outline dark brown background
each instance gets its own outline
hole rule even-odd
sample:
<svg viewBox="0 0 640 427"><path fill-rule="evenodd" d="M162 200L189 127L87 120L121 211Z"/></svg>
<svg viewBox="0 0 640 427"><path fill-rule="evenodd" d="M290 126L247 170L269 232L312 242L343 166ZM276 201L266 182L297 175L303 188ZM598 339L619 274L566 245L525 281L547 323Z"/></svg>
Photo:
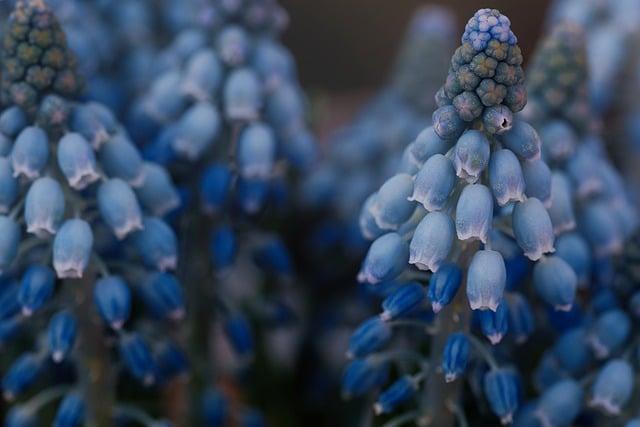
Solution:
<svg viewBox="0 0 640 427"><path fill-rule="evenodd" d="M432 3L449 6L456 14L461 35L464 24L478 8L490 7L499 9L511 19L513 29L526 56L531 53L541 28L544 15L551 0L460 0L438 1L400 0L281 0L281 4L287 9L291 17L290 26L285 35L285 42L293 52L298 64L302 84L313 91L359 91L376 87L384 82L396 50L413 10L421 5Z"/></svg>

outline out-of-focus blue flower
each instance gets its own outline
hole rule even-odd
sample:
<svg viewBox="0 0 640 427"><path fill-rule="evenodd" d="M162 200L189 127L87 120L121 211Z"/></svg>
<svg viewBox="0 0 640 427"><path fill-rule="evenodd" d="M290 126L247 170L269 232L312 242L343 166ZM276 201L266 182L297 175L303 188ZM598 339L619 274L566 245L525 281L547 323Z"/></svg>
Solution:
<svg viewBox="0 0 640 427"><path fill-rule="evenodd" d="M207 427L220 427L225 424L229 415L229 404L225 396L217 390L213 389L207 389L202 395L201 408L203 424Z"/></svg>
<svg viewBox="0 0 640 427"><path fill-rule="evenodd" d="M59 363L65 359L74 346L77 332L77 324L75 318L70 312L64 310L57 313L50 319L48 327L47 336L48 347L51 357L54 362Z"/></svg>
<svg viewBox="0 0 640 427"><path fill-rule="evenodd" d="M12 364L2 378L2 385L3 395L5 399L11 401L24 392L31 385L36 381L42 369L42 361L41 357L34 353L25 353L18 357Z"/></svg>
<svg viewBox="0 0 640 427"><path fill-rule="evenodd" d="M600 408L607 413L613 415L619 414L624 406L628 403L633 391L634 377L634 372L630 363L622 359L612 359L600 370L592 388L592 397L589 405Z"/></svg>
<svg viewBox="0 0 640 427"><path fill-rule="evenodd" d="M467 336L463 333L456 333L449 335L443 351L442 362L442 367L445 377L445 382L451 382L453 381L465 372L469 358L470 350L470 345Z"/></svg>
<svg viewBox="0 0 640 427"><path fill-rule="evenodd" d="M217 271L221 271L233 265L237 254L237 245L236 235L231 227L227 226L219 226L211 233L210 244L210 253L212 262L214 267Z"/></svg>
<svg viewBox="0 0 640 427"><path fill-rule="evenodd" d="M127 333L120 337L119 342L119 352L124 365L132 376L146 386L153 384L156 378L156 366L150 348L144 339L137 333Z"/></svg>
<svg viewBox="0 0 640 427"><path fill-rule="evenodd" d="M625 343L629 336L631 328L631 322L627 314L623 311L619 309L613 309L603 313L596 319L589 332L589 341L596 357L604 359L617 350Z"/></svg>
<svg viewBox="0 0 640 427"><path fill-rule="evenodd" d="M103 219L110 227L118 239L122 239L132 232L143 229L141 210L134 192L126 182L118 178L114 178L102 183L99 188L97 196L99 209Z"/></svg>
<svg viewBox="0 0 640 427"><path fill-rule="evenodd" d="M512 371L505 369L490 370L484 377L483 384L485 397L486 397L494 414L496 414L504 424L512 422L513 417L518 407L518 388L516 376Z"/></svg>
<svg viewBox="0 0 640 427"><path fill-rule="evenodd" d="M350 338L347 354L348 358L360 357L364 357L376 351L380 350L383 346L387 344L391 337L391 326L378 316L374 316L363 323L354 331Z"/></svg>
<svg viewBox="0 0 640 427"><path fill-rule="evenodd" d="M116 330L121 329L124 324L128 319L131 311L131 293L129 288L122 278L115 276L110 276L100 279L96 284L94 290L94 301L103 320L112 328Z"/></svg>
<svg viewBox="0 0 640 427"><path fill-rule="evenodd" d="M177 265L178 254L177 241L175 234L169 225L159 218L151 217L145 217L142 222L142 229L134 233L132 237L139 253L147 266L161 271L174 270Z"/></svg>
<svg viewBox="0 0 640 427"><path fill-rule="evenodd" d="M246 318L240 312L235 312L225 319L224 328L226 335L234 349L239 356L247 358L252 356L254 349L254 341L252 333L251 326Z"/></svg>
<svg viewBox="0 0 640 427"><path fill-rule="evenodd" d="M381 393L374 405L374 411L376 414L380 414L392 412L397 406L409 400L414 396L417 386L416 382L412 377L405 375L398 379L394 383Z"/></svg>
<svg viewBox="0 0 640 427"><path fill-rule="evenodd" d="M528 197L536 198L541 201L546 208L550 208L551 198L551 172L547 163L540 159L527 161L522 162L522 170L525 182L525 195Z"/></svg>
<svg viewBox="0 0 640 427"><path fill-rule="evenodd" d="M538 199L530 198L525 201L516 204L513 213L513 228L515 236L519 246L524 250L524 254L531 260L536 261L544 254L554 251L554 239L553 226L550 218L542 203Z"/></svg>
<svg viewBox="0 0 640 427"><path fill-rule="evenodd" d="M49 267L40 265L31 265L25 272L22 278L20 289L18 295L18 301L21 306L23 315L30 316L36 311L40 309L52 296L54 291L54 284L55 276L53 272Z"/></svg>
<svg viewBox="0 0 640 427"><path fill-rule="evenodd" d="M160 318L167 319L178 320L182 318L185 310L183 293L180 284L174 276L168 273L153 273L141 284L140 291L143 300L148 309L153 313Z"/></svg>
<svg viewBox="0 0 640 427"><path fill-rule="evenodd" d="M577 277L570 265L561 258L556 256L543 257L534 267L533 276L534 286L539 296L556 310L567 311L571 309L575 298L577 286Z"/></svg>
<svg viewBox="0 0 640 427"><path fill-rule="evenodd" d="M524 296L519 293L514 292L509 294L508 303L508 327L515 339L516 343L522 343L526 341L533 332L535 328L534 314L530 304Z"/></svg>
<svg viewBox="0 0 640 427"><path fill-rule="evenodd" d="M545 391L539 400L536 406L535 415L539 422L544 426L567 426L571 425L581 411L583 395L582 389L578 383L572 380L569 379L558 382Z"/></svg>
<svg viewBox="0 0 640 427"><path fill-rule="evenodd" d="M388 373L388 364L374 359L372 356L364 359L357 359L352 361L345 369L342 379L342 393L347 398L361 396L373 388L386 380Z"/></svg>
<svg viewBox="0 0 640 427"><path fill-rule="evenodd" d="M77 427L83 424L85 420L85 413L86 411L84 399L76 392L71 392L66 395L60 404L53 423L53 427Z"/></svg>

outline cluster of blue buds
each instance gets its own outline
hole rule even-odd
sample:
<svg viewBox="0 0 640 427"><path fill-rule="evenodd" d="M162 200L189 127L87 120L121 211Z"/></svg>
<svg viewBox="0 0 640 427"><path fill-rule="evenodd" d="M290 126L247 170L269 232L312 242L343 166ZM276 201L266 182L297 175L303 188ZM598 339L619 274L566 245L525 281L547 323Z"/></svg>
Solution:
<svg viewBox="0 0 640 427"><path fill-rule="evenodd" d="M0 342L16 356L3 370L2 392L5 399L14 403L4 425L17 426L35 425L38 414L49 403L60 401L53 426L67 426L110 422L119 412L130 413L133 419L140 419L138 412L118 409L120 397L116 395L116 382L135 380L152 392L186 370L186 360L182 350L165 335L168 327L184 315L183 289L171 272L177 268L178 244L171 226L162 218L180 203L177 191L164 167L144 160L135 145L109 109L99 103L75 101L72 96L78 89L73 56L67 47L65 37L52 11L40 0L17 1L4 37L2 82L4 107L0 113L1 175L0 257L1 285ZM30 391L40 387L46 388L33 396Z"/></svg>

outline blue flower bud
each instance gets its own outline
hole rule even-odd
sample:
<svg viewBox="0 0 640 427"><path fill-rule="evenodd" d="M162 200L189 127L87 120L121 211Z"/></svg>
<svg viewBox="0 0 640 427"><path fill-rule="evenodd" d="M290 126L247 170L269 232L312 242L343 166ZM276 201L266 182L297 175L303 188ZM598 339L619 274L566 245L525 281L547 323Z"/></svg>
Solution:
<svg viewBox="0 0 640 427"><path fill-rule="evenodd" d="M631 330L631 321L625 312L619 309L614 309L605 312L598 317L590 330L588 340L597 358L603 359L615 352L627 341Z"/></svg>
<svg viewBox="0 0 640 427"><path fill-rule="evenodd" d="M410 218L414 211L416 204L412 201L411 197L413 190L413 180L411 176L407 174L397 174L386 181L380 188L374 201L371 211L379 228L386 230L395 230Z"/></svg>
<svg viewBox="0 0 640 427"><path fill-rule="evenodd" d="M447 105L437 109L432 115L433 129L440 138L446 140L455 140L463 133L467 126L467 124L461 119L453 105Z"/></svg>
<svg viewBox="0 0 640 427"><path fill-rule="evenodd" d="M408 156L408 161L418 169L430 158L436 154L444 154L450 149L450 144L446 141L440 138L435 131L433 125L420 132L414 141L407 146Z"/></svg>
<svg viewBox="0 0 640 427"><path fill-rule="evenodd" d="M375 200L377 196L377 192L367 197L360 211L360 215L358 219L358 224L360 232L366 240L373 240L385 233L384 230L380 229L376 223L374 216L371 212L375 204Z"/></svg>
<svg viewBox="0 0 640 427"><path fill-rule="evenodd" d="M126 182L118 178L113 178L102 183L98 189L97 196L99 209L102 217L105 222L112 230L118 239L122 239L134 231L143 229L141 210L134 192Z"/></svg>
<svg viewBox="0 0 640 427"><path fill-rule="evenodd" d="M434 313L438 313L442 308L450 303L454 298L461 284L462 272L455 264L445 263L430 277L428 292L428 297L431 302L432 308Z"/></svg>
<svg viewBox="0 0 640 427"><path fill-rule="evenodd" d="M277 42L268 38L266 39L257 41L252 57L252 67L259 72L268 89L272 89L287 81L295 80L296 76L295 62L290 52L283 46Z"/></svg>
<svg viewBox="0 0 640 427"><path fill-rule="evenodd" d="M3 395L6 400L11 401L24 392L31 385L36 381L41 371L42 365L42 360L36 353L24 353L13 362L4 375L2 379L2 383Z"/></svg>
<svg viewBox="0 0 640 427"><path fill-rule="evenodd" d="M380 316L383 320L387 321L393 319L406 315L426 301L426 294L425 290L421 284L416 282L411 282L400 286L382 301L382 305L383 311Z"/></svg>
<svg viewBox="0 0 640 427"><path fill-rule="evenodd" d="M249 69L243 68L234 70L230 73L225 81L224 90L224 101L225 115L228 119L244 121L256 120L259 116L259 112L263 105L263 97L261 85L256 74Z"/></svg>
<svg viewBox="0 0 640 427"><path fill-rule="evenodd" d="M53 264L58 278L81 278L90 260L93 244L93 236L90 225L82 219L71 219L64 222L55 237L53 245Z"/></svg>
<svg viewBox="0 0 640 427"><path fill-rule="evenodd" d="M66 177L70 187L78 190L82 190L92 183L99 179L99 175L96 169L96 161L93 149L85 138L80 133L68 133L62 137L58 143L57 154L57 159L60 169Z"/></svg>
<svg viewBox="0 0 640 427"><path fill-rule="evenodd" d="M525 182L525 193L527 197L536 198L542 202L544 206L548 208L551 203L551 172L547 164L544 160L539 159L535 160L529 161L524 161L522 165L522 170Z"/></svg>
<svg viewBox="0 0 640 427"><path fill-rule="evenodd" d="M134 187L140 186L144 180L143 169L143 160L137 148L125 135L118 134L102 145L99 154L100 163L106 174L111 178L119 178Z"/></svg>
<svg viewBox="0 0 640 427"><path fill-rule="evenodd" d="M582 408L583 390L576 381L569 379L559 381L546 390L539 400L535 414L542 426L570 426L579 414Z"/></svg>
<svg viewBox="0 0 640 427"><path fill-rule="evenodd" d="M566 169L574 184L576 194L579 199L584 199L591 195L600 193L603 189L604 185L600 171L603 169L602 163L593 149L585 145L581 145L577 149L574 155L569 158L566 163Z"/></svg>
<svg viewBox="0 0 640 427"><path fill-rule="evenodd" d="M262 179L247 179L242 177L238 179L236 186L236 198L240 208L247 214L257 214L265 205L269 196L270 184L269 182Z"/></svg>
<svg viewBox="0 0 640 427"><path fill-rule="evenodd" d="M587 243L581 234L573 232L571 233L564 233L557 238L556 243L556 256L566 261L571 267L576 274L578 281L578 286L586 286L589 282L591 276L592 266L592 256L591 251Z"/></svg>
<svg viewBox="0 0 640 427"><path fill-rule="evenodd" d="M449 335L443 351L442 360L442 367L446 383L452 382L460 376L464 374L469 359L470 349L469 341L467 337L464 333L454 333Z"/></svg>
<svg viewBox="0 0 640 427"><path fill-rule="evenodd" d="M0 216L0 272L6 271L10 266L17 254L20 240L20 229L17 223L12 218L5 216Z"/></svg>
<svg viewBox="0 0 640 427"><path fill-rule="evenodd" d="M487 399L494 414L498 416L503 424L511 423L514 414L518 407L518 392L517 377L513 372L506 369L496 369L488 372L484 377L484 392Z"/></svg>
<svg viewBox="0 0 640 427"><path fill-rule="evenodd" d="M47 164L49 153L48 139L46 134L41 128L30 126L21 131L14 143L11 154L12 166L15 178L22 175L31 181L39 176Z"/></svg>
<svg viewBox="0 0 640 427"><path fill-rule="evenodd" d="M119 353L122 361L127 370L136 380L140 381L143 385L148 386L155 382L156 366L150 348L144 339L137 333L128 333L121 336L119 342Z"/></svg>
<svg viewBox="0 0 640 427"><path fill-rule="evenodd" d="M246 358L252 357L254 350L254 340L251 325L244 315L238 312L233 312L224 320L224 331L226 336L237 355Z"/></svg>
<svg viewBox="0 0 640 427"><path fill-rule="evenodd" d="M4 157L0 157L0 213L4 214L8 213L11 207L15 201L18 195L18 180L13 176L13 172L10 160Z"/></svg>
<svg viewBox="0 0 640 427"><path fill-rule="evenodd" d="M385 321L378 316L374 316L361 324L352 334L350 338L347 353L347 357L352 358L361 358L379 350L388 343L392 335L392 329Z"/></svg>
<svg viewBox="0 0 640 427"><path fill-rule="evenodd" d="M4 109L0 115L0 132L6 136L13 138L27 125L27 118L22 109L16 106L15 106Z"/></svg>
<svg viewBox="0 0 640 427"><path fill-rule="evenodd" d="M147 95L143 100L143 110L157 122L167 122L175 119L184 109L187 99L181 88L182 80L182 75L178 69L169 69L154 79L151 85Z"/></svg>
<svg viewBox="0 0 640 427"><path fill-rule="evenodd" d="M111 134L115 133L117 126L117 121L109 109L99 103L92 102L85 104L81 104L73 108L70 124L72 130L81 134L86 140L90 142L94 149L98 149L103 143L109 140Z"/></svg>
<svg viewBox="0 0 640 427"><path fill-rule="evenodd" d="M35 427L38 425L36 415L26 407L21 405L13 405L7 414L4 423L4 427Z"/></svg>
<svg viewBox="0 0 640 427"><path fill-rule="evenodd" d="M132 236L133 241L137 249L145 264L160 271L173 270L177 267L177 241L176 236L172 228L161 219L153 217L145 217L142 224L143 229L135 232Z"/></svg>
<svg viewBox="0 0 640 427"><path fill-rule="evenodd" d="M18 298L24 316L31 316L34 312L38 310L52 297L54 290L54 281L55 277L53 272L49 267L38 265L32 265L27 269L22 278Z"/></svg>
<svg viewBox="0 0 640 427"><path fill-rule="evenodd" d="M389 367L387 363L377 361L371 357L364 359L357 359L352 361L346 368L342 377L342 393L345 398L361 396L385 381L388 375Z"/></svg>
<svg viewBox="0 0 640 427"><path fill-rule="evenodd" d="M492 153L489 165L489 180L493 194L499 206L504 206L513 201L524 201L524 196L525 182L520 164L518 160L511 150L505 149L501 149Z"/></svg>
<svg viewBox="0 0 640 427"><path fill-rule="evenodd" d="M208 148L212 146L218 137L221 127L221 120L217 108L212 104L208 102L200 102L189 108L182 116L177 124L177 133L172 142L172 146L176 153L188 160L192 161L200 159Z"/></svg>
<svg viewBox="0 0 640 427"><path fill-rule="evenodd" d="M236 67L245 63L248 58L250 49L250 41L249 37L243 28L235 25L228 25L220 31L216 39L216 49L219 54L222 61L227 65L231 67Z"/></svg>
<svg viewBox="0 0 640 427"><path fill-rule="evenodd" d="M202 175L200 183L200 195L204 211L210 213L215 213L221 209L228 197L232 179L232 173L226 165L219 164L215 164L206 168Z"/></svg>
<svg viewBox="0 0 640 427"><path fill-rule="evenodd" d="M482 117L483 125L488 134L503 135L508 132L513 128L513 113L506 105L495 105L484 109Z"/></svg>
<svg viewBox="0 0 640 427"><path fill-rule="evenodd" d="M511 129L507 132L500 136L500 140L505 146L507 148L514 152L520 159L532 161L533 160L537 160L540 156L541 141L537 133L533 127L527 123L521 120L515 120Z"/></svg>
<svg viewBox="0 0 640 427"><path fill-rule="evenodd" d="M183 92L200 101L209 100L214 97L222 81L224 71L215 51L211 49L201 49L190 57L185 67L182 88Z"/></svg>
<svg viewBox="0 0 640 427"><path fill-rule="evenodd" d="M565 311L570 311L574 303L577 287L577 277L570 265L561 258L557 256L542 257L534 267L533 274L533 280L536 291L542 299L556 310Z"/></svg>
<svg viewBox="0 0 640 427"><path fill-rule="evenodd" d="M565 175L560 172L554 172L552 176L551 197L551 204L548 210L556 235L560 235L564 232L574 229L576 224L573 206L573 193L570 182Z"/></svg>
<svg viewBox="0 0 640 427"><path fill-rule="evenodd" d="M413 193L408 200L420 202L427 211L433 211L440 210L444 208L453 189L456 179L455 172L452 162L442 154L435 154L426 161L416 176L413 188Z"/></svg>
<svg viewBox="0 0 640 427"><path fill-rule="evenodd" d="M610 415L619 415L622 409L628 402L632 394L634 385L634 371L631 365L625 359L612 359L600 370L592 388L592 398L590 402L590 406L598 407Z"/></svg>
<svg viewBox="0 0 640 427"><path fill-rule="evenodd" d="M65 200L62 188L56 180L48 177L42 177L33 182L27 193L24 210L25 221L27 226L27 232L35 234L43 237L49 234L55 234L62 222L65 210Z"/></svg>
<svg viewBox="0 0 640 427"><path fill-rule="evenodd" d="M47 333L48 348L52 359L55 363L59 363L65 359L74 346L77 329L76 321L73 315L67 311L60 311L53 316L49 322Z"/></svg>
<svg viewBox="0 0 640 427"><path fill-rule="evenodd" d="M372 243L364 260L360 271L358 275L358 281L373 284L394 279L404 271L409 257L409 248L406 241L397 233L388 233L379 237Z"/></svg>
<svg viewBox="0 0 640 427"><path fill-rule="evenodd" d="M502 301L506 280L506 270L503 258L499 252L491 250L480 250L475 253L468 268L467 279L467 296L472 310L484 310L488 309L495 312Z"/></svg>
<svg viewBox="0 0 640 427"><path fill-rule="evenodd" d="M423 218L417 227L410 243L409 250L409 263L414 265L421 270L429 270L433 272L437 272L441 265L447 258L452 248L454 237L454 226L453 222L449 216L440 212L431 212Z"/></svg>
<svg viewBox="0 0 640 427"><path fill-rule="evenodd" d="M10 160L11 160L10 155L12 149L13 143L9 138L0 133L0 156L5 157L6 157Z"/></svg>
<svg viewBox="0 0 640 427"><path fill-rule="evenodd" d="M490 147L489 142L485 135L481 132L476 130L469 130L462 135L458 140L454 148L454 155L453 160L457 176L464 179L470 183L475 183L481 174L489 164L490 154Z"/></svg>
<svg viewBox="0 0 640 427"><path fill-rule="evenodd" d="M239 137L237 145L237 160L240 174L244 177L249 178L261 178L266 179L271 175L276 158L276 142L275 137L271 129L267 125L260 123L253 123L243 130Z"/></svg>
<svg viewBox="0 0 640 427"><path fill-rule="evenodd" d="M535 329L533 311L526 298L518 293L511 293L509 297L508 306L507 304L509 319L508 324L516 343L520 344L525 342Z"/></svg>
<svg viewBox="0 0 640 427"><path fill-rule="evenodd" d="M554 239L553 226L549 215L541 202L538 199L530 198L525 201L516 204L512 215L513 229L518 245L523 249L525 256L534 261L539 260L544 253L554 252Z"/></svg>
<svg viewBox="0 0 640 427"><path fill-rule="evenodd" d="M214 389L208 389L203 394L201 403L203 423L205 427L220 427L224 426L228 418L229 412L229 403L223 394Z"/></svg>
<svg viewBox="0 0 640 427"><path fill-rule="evenodd" d="M144 209L153 215L161 217L179 207L181 203L180 196L172 181L170 176L165 168L154 163L147 163L143 165L143 173L144 178L142 183L139 187L135 189L137 198Z"/></svg>
<svg viewBox="0 0 640 427"><path fill-rule="evenodd" d="M304 114L306 110L305 101L301 90L298 85L292 82L285 82L276 88L268 96L266 108L266 115L269 122L276 132L286 134L291 132L297 128L305 127L305 119Z"/></svg>
<svg viewBox="0 0 640 427"><path fill-rule="evenodd" d="M120 330L129 317L131 310L131 291L123 279L118 276L110 276L100 279L96 284L94 290L94 302L103 321L114 330Z"/></svg>
<svg viewBox="0 0 640 427"><path fill-rule="evenodd" d="M165 319L180 320L184 315L184 300L181 285L173 275L166 273L153 273L147 277L141 286L140 292L143 300L147 308L158 318Z"/></svg>
<svg viewBox="0 0 640 427"><path fill-rule="evenodd" d="M12 280L3 285L2 290L0 293L0 319L7 320L13 317L21 317L19 316L15 316L21 312L21 306L18 300L18 295L20 291L20 283Z"/></svg>
<svg viewBox="0 0 640 427"><path fill-rule="evenodd" d="M568 159L572 156L578 145L578 140L577 136L571 127L567 122L559 120L554 120L541 127L540 132L540 137L545 154L545 158L552 162L562 162Z"/></svg>
<svg viewBox="0 0 640 427"><path fill-rule="evenodd" d="M499 344L509 329L509 310L506 303L504 301L499 304L495 312L490 310L481 310L475 313L479 317L480 325L482 332L485 335L492 345Z"/></svg>
<svg viewBox="0 0 640 427"><path fill-rule="evenodd" d="M210 256L215 270L220 271L232 266L235 261L237 250L237 244L235 234L231 227L225 226L219 226L212 232L210 240Z"/></svg>
<svg viewBox="0 0 640 427"><path fill-rule="evenodd" d="M319 158L319 148L315 137L308 129L298 129L291 134L285 136L287 137L282 141L282 149L285 159L297 170L303 172L309 172L316 163Z"/></svg>
<svg viewBox="0 0 640 427"><path fill-rule="evenodd" d="M581 217L581 230L593 248L594 254L598 257L602 257L614 254L620 252L623 247L623 236L614 214L614 207L603 201L596 201L589 204L583 209Z"/></svg>
<svg viewBox="0 0 640 427"><path fill-rule="evenodd" d="M470 184L465 186L459 197L456 209L455 216L456 231L459 240L477 239L486 244L488 234L493 220L493 200L490 190L485 186L481 184Z"/></svg>
<svg viewBox="0 0 640 427"><path fill-rule="evenodd" d="M561 335L557 340L553 347L553 355L564 370L575 376L583 374L589 366L592 360L591 350L588 345L586 332L584 328L578 327L570 330Z"/></svg>
<svg viewBox="0 0 640 427"><path fill-rule="evenodd" d="M53 427L79 427L84 424L85 418L85 413L86 409L84 400L79 393L71 392L66 395L60 404L53 423Z"/></svg>
<svg viewBox="0 0 640 427"><path fill-rule="evenodd" d="M397 406L409 400L414 396L418 386L415 380L411 376L405 375L395 381L390 387L389 387L380 394L374 406L374 412L379 415L392 412Z"/></svg>
<svg viewBox="0 0 640 427"><path fill-rule="evenodd" d="M254 254L254 260L259 268L269 273L274 274L287 275L292 273L293 267L291 257L287 248L281 239L273 236L257 248Z"/></svg>

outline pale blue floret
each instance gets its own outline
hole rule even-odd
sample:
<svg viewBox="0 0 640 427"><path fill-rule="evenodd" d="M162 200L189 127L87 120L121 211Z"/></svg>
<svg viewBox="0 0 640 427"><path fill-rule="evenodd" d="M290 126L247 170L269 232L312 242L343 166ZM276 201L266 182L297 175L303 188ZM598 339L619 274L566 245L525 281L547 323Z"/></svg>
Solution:
<svg viewBox="0 0 640 427"><path fill-rule="evenodd" d="M491 250L480 250L474 254L468 269L467 278L467 295L470 306L472 310L490 310L495 312L502 301L506 282L506 267L502 256L499 252Z"/></svg>
<svg viewBox="0 0 640 427"><path fill-rule="evenodd" d="M424 217L419 224L416 229L410 243L410 248L409 263L414 265L421 270L429 270L435 273L448 256L452 248L454 237L454 225L452 219L446 214L439 212L431 212Z"/></svg>
<svg viewBox="0 0 640 427"><path fill-rule="evenodd" d="M458 239L463 241L471 239L478 239L483 243L487 243L487 238L493 219L493 201L491 193L487 187L481 184L470 184L465 186L458 200L455 215L455 222Z"/></svg>

